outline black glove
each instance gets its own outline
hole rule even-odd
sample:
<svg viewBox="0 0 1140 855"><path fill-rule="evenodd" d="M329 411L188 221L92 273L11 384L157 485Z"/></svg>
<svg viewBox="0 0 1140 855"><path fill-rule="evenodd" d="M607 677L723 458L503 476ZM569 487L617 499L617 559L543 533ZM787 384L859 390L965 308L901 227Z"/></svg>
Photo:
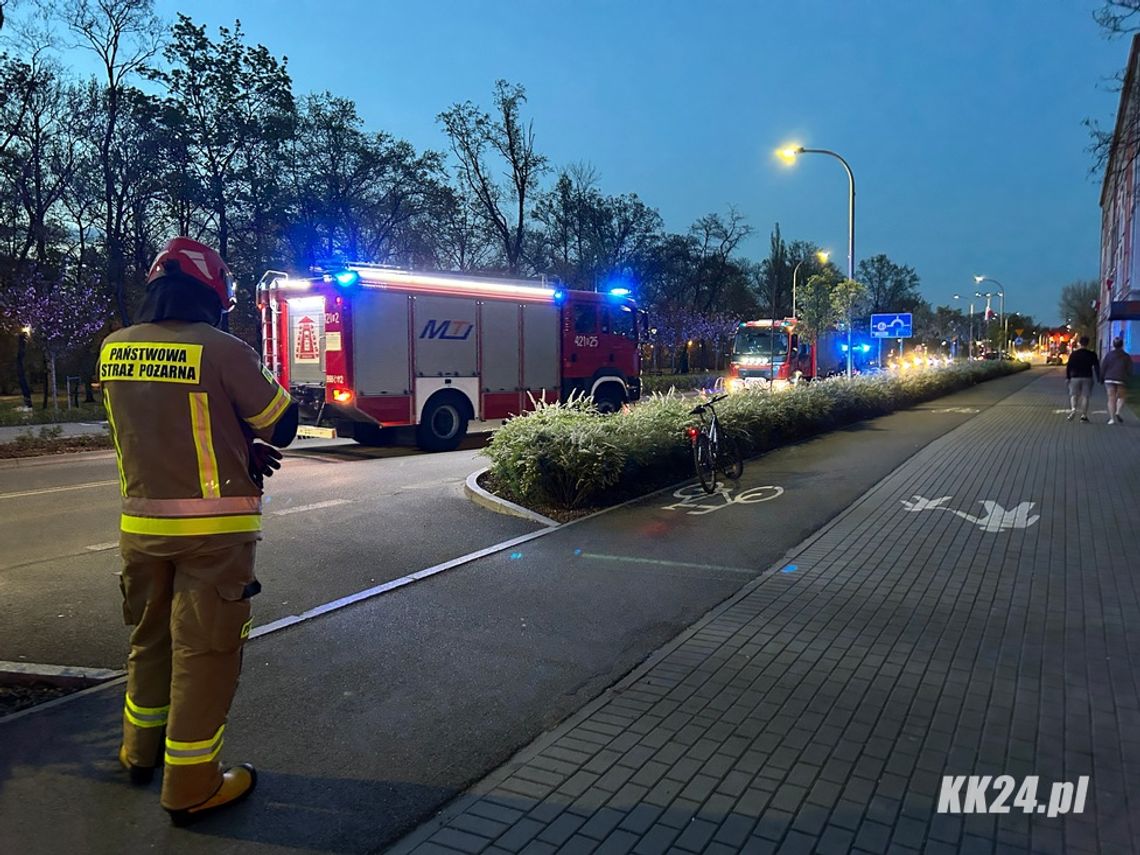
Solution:
<svg viewBox="0 0 1140 855"><path fill-rule="evenodd" d="M264 478L272 476L274 472L281 467L282 454L277 448L260 441L252 441L249 447L249 458L248 471L255 485L260 489L264 487Z"/></svg>

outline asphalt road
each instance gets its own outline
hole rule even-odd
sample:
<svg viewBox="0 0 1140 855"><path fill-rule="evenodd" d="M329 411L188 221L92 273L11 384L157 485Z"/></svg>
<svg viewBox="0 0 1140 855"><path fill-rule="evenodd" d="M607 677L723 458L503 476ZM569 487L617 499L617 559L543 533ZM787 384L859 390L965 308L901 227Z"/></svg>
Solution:
<svg viewBox="0 0 1140 855"><path fill-rule="evenodd" d="M576 523L411 586L321 616L253 641L247 649L242 682L227 731L227 759L255 759L264 775L258 794L246 807L201 825L194 835L172 834L153 804L154 793L129 793L114 784L113 733L122 699L115 687L5 725L12 749L9 765L29 778L22 791L52 793L26 808L36 815L67 797L67 781L51 771L85 757L76 773L108 782L84 810L117 819L101 823L99 852L127 851L141 841L175 852L375 851L401 836L537 736L569 715L801 542L926 445L1042 375L1036 371L992 382L935 402L787 447L746 463L740 486L711 500L666 492ZM328 544L304 541L293 560L329 565ZM43 835L55 850L84 845L77 828ZM414 550L423 548L424 519L395 533Z"/></svg>
<svg viewBox="0 0 1140 855"><path fill-rule="evenodd" d="M431 455L404 448L363 448L349 441L326 443L302 441L289 450L283 467L267 484L263 540L258 549L258 574L265 588L255 601L255 623L265 624L541 527L475 506L462 492L466 477L487 462L477 454L484 438L473 437L457 452ZM111 453L65 457L0 469L0 615L0 660L113 668L124 667L127 632L121 621L117 535L119 497L116 467Z"/></svg>

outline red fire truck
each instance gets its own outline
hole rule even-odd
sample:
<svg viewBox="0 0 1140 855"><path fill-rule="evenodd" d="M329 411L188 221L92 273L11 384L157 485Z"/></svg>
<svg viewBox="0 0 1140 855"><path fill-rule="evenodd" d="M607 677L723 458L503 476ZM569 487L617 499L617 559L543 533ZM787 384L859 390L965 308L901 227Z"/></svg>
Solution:
<svg viewBox="0 0 1140 855"><path fill-rule="evenodd" d="M793 317L780 320L757 320L740 323L733 341L727 384L730 389L739 389L758 383L768 384L773 381L794 382L801 379L809 380L817 376L817 359L814 347L806 340L802 341L796 331L797 321Z"/></svg>
<svg viewBox="0 0 1140 855"><path fill-rule="evenodd" d="M1041 337L1041 348L1045 353L1045 365L1061 365L1066 362L1075 336L1068 327L1059 327L1061 328L1047 330Z"/></svg>
<svg viewBox="0 0 1140 855"><path fill-rule="evenodd" d="M470 420L500 420L532 408L531 400L565 400L576 393L592 397L599 410L609 413L640 397L640 355L638 342L643 316L623 288L600 293L565 290L537 281L413 271L373 265L356 264L304 278L269 271L258 285L265 367L301 402L304 421L298 435L324 437L349 436L366 445L386 442L395 428L414 426L417 444L428 450L453 450L464 438Z"/></svg>

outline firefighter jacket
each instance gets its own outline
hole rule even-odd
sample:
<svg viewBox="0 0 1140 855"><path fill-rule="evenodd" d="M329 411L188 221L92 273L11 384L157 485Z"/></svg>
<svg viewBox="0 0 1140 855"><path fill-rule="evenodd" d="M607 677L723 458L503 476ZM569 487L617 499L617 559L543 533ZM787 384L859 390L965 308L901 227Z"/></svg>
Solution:
<svg viewBox="0 0 1140 855"><path fill-rule="evenodd" d="M176 538L227 536L227 540L249 541L259 539L261 493L248 472L249 434L267 440L292 401L290 395L263 366L253 348L207 323L169 320L135 325L113 333L102 343L99 376L118 460L122 502L121 529L124 534Z"/></svg>

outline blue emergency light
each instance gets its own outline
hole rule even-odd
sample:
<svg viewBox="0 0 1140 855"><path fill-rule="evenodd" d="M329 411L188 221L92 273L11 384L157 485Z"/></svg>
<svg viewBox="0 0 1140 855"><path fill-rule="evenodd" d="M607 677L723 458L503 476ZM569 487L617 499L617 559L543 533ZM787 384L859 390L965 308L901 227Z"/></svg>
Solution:
<svg viewBox="0 0 1140 855"><path fill-rule="evenodd" d="M615 287L610 289L609 294L612 296L622 297L623 296L627 296L631 294L631 290L629 288L621 287Z"/></svg>
<svg viewBox="0 0 1140 855"><path fill-rule="evenodd" d="M337 284L341 287L347 288L357 284L360 279L360 274L353 270L346 270L335 273L334 278Z"/></svg>

